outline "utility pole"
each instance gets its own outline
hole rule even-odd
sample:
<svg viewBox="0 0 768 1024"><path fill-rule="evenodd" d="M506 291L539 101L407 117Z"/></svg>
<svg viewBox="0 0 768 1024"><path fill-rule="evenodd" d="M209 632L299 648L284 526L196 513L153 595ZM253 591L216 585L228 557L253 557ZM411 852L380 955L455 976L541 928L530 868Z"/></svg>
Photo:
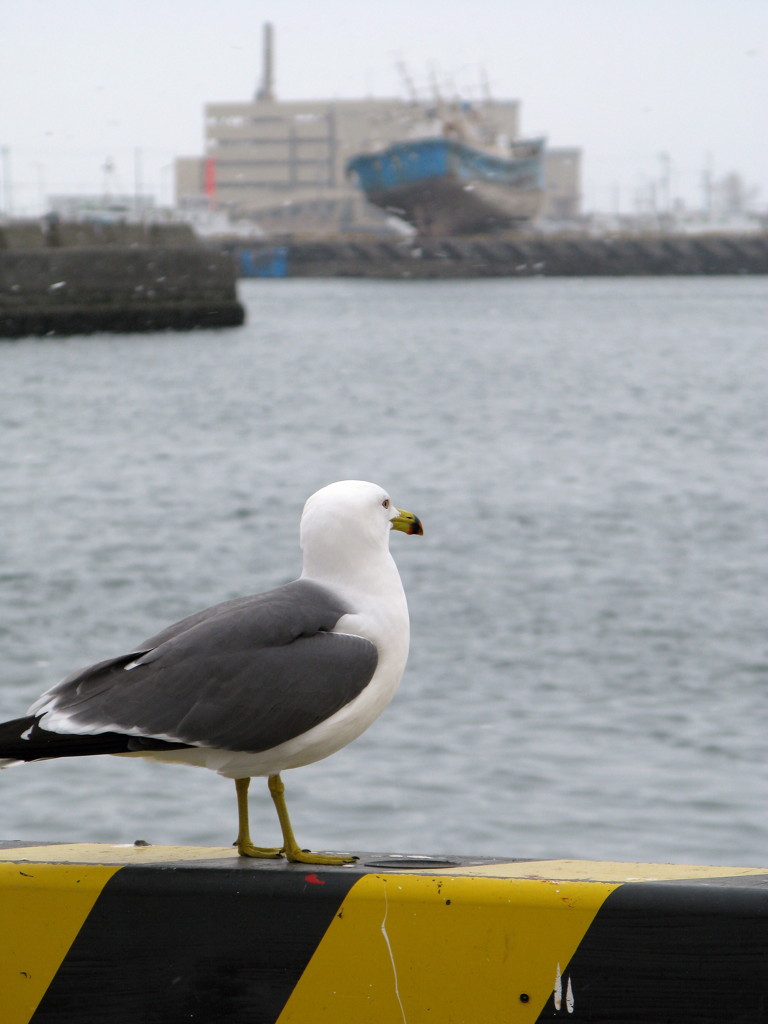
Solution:
<svg viewBox="0 0 768 1024"><path fill-rule="evenodd" d="M661 165L660 186L660 207L659 211L662 216L671 214L672 207L671 196L671 180L672 176L671 167L671 158L668 152L661 152L658 156Z"/></svg>
<svg viewBox="0 0 768 1024"><path fill-rule="evenodd" d="M10 218L12 215L12 194L11 171L11 151L9 146L5 145L1 147L2 161L3 193L3 206L6 217Z"/></svg>
<svg viewBox="0 0 768 1024"><path fill-rule="evenodd" d="M142 202L141 198L142 184L142 151L140 147L135 147L134 152L134 217L143 219Z"/></svg>
<svg viewBox="0 0 768 1024"><path fill-rule="evenodd" d="M711 154L707 154L705 165L702 175L703 205L704 211L704 218L707 223L711 222L713 218L714 174L713 173L713 162Z"/></svg>

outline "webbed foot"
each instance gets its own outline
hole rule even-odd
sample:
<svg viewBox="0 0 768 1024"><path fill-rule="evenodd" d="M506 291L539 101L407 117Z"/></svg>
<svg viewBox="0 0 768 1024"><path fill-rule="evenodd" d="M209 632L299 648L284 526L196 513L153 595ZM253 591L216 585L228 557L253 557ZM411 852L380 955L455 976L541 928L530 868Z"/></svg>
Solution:
<svg viewBox="0 0 768 1024"><path fill-rule="evenodd" d="M307 850L303 850L296 846L283 851L288 861L298 863L318 865L341 865L353 863L358 860L358 857L351 855L336 855L322 854Z"/></svg>
<svg viewBox="0 0 768 1024"><path fill-rule="evenodd" d="M252 842L248 841L242 842L237 840L233 845L237 846L238 855L246 857L272 859L281 857L284 853L280 848L262 847L255 846Z"/></svg>

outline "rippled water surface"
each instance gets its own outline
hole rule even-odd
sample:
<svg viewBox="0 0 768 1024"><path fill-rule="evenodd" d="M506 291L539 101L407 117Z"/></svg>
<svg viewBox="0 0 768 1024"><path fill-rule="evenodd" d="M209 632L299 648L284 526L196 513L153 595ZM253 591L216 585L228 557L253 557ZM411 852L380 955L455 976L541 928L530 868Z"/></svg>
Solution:
<svg viewBox="0 0 768 1024"><path fill-rule="evenodd" d="M305 496L333 478L375 479L424 520L425 538L391 538L412 608L412 654L402 688L386 715L359 741L323 763L284 775L295 826L302 844L329 849L768 864L768 657L766 653L766 363L768 287L759 277L710 279L520 280L455 282L250 281L240 287L250 315L246 327L232 331L20 341L0 345L0 716L15 717L44 689L72 669L120 652L165 624L207 604L288 581L299 571L296 525ZM109 757L44 763L6 771L0 778L1 838L225 844L235 838L234 786L210 773ZM278 830L263 782L251 787L256 841L275 842Z"/></svg>

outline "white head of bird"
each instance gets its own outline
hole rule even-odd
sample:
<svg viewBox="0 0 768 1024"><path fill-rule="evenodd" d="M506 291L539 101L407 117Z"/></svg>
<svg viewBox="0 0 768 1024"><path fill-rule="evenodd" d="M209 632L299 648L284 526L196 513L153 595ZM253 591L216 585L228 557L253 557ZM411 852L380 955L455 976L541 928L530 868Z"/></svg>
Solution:
<svg viewBox="0 0 768 1024"><path fill-rule="evenodd" d="M413 534L423 534L421 524L415 516L397 508L386 491L378 485L361 480L346 480L330 484L316 492L305 503L300 526L300 542L303 553L303 567L302 576L322 580L344 580L348 585L356 576L364 577L368 588L379 573L383 581L397 571L389 551L389 537L393 529Z"/></svg>

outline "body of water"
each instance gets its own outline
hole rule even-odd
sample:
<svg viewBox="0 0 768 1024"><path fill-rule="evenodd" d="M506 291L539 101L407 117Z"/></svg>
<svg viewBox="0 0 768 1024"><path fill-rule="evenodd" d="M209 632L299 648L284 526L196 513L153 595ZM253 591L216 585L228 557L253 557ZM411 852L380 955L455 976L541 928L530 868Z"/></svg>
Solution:
<svg viewBox="0 0 768 1024"><path fill-rule="evenodd" d="M121 652L170 621L214 602L284 583L300 571L296 528L304 500L317 486L346 477L373 479L424 520L425 538L391 537L412 610L412 654L401 690L381 720L356 743L324 762L284 775L298 840L319 849L768 864L768 657L765 639L768 573L766 416L768 287L762 278L406 282L286 280L241 283L249 323L231 331L25 340L0 345L0 716L17 717L39 693L72 669ZM7 839L225 844L234 839L236 819L233 783L200 770L105 757L29 765L0 774L0 837ZM255 841L275 843L279 833L264 782L250 788Z"/></svg>

